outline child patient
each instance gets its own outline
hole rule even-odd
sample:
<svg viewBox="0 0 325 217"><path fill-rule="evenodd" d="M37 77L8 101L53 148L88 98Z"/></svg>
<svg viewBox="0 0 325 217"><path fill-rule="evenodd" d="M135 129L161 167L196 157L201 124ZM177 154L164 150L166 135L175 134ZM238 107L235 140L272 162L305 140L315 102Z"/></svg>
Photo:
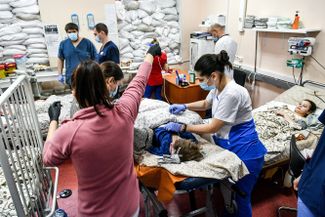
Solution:
<svg viewBox="0 0 325 217"><path fill-rule="evenodd" d="M175 135L169 131L166 130L161 127L157 127L159 128L154 129L154 133L152 145L148 150L150 153L161 156L165 154L172 154L180 148L179 154L181 161L188 161L193 160L200 161L203 157L200 151L200 145L196 138L192 134L188 132L183 132L178 135Z"/></svg>

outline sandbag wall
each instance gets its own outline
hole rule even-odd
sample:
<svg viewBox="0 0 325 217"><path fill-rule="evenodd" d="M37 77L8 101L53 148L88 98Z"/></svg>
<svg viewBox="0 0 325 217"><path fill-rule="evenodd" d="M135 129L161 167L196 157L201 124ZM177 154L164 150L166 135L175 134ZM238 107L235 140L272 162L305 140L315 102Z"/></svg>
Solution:
<svg viewBox="0 0 325 217"><path fill-rule="evenodd" d="M49 64L48 54L43 31L43 26L40 20L39 8L37 0L0 0L0 59L4 62L13 62L13 55L18 54L25 54L28 58L26 65L31 66L34 64Z"/></svg>
<svg viewBox="0 0 325 217"><path fill-rule="evenodd" d="M167 54L169 64L173 64L181 62L180 51L180 40L181 36L180 33L179 16L176 5L176 0L141 0L137 1L123 0L121 1L116 1L116 8L118 24L119 38L119 46L122 61L132 60L131 68L137 68L143 60L143 58L148 48L148 44L152 41L153 37L157 38L161 47Z"/></svg>

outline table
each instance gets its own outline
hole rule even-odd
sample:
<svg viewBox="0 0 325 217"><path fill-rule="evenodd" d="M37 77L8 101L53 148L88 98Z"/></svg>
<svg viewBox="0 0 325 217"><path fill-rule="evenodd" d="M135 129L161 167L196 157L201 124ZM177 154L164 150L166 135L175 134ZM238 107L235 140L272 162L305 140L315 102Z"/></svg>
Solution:
<svg viewBox="0 0 325 217"><path fill-rule="evenodd" d="M174 71L172 74L167 74L163 75L164 81L163 91L163 95L170 104L182 104L189 103L205 99L209 92L204 90L200 87L200 83L197 79L195 83L196 84L190 84L189 86L183 87L176 85L176 75ZM189 81L189 75L187 71L178 70L180 74L185 74L188 81ZM205 117L205 112L197 112L202 116L200 117Z"/></svg>

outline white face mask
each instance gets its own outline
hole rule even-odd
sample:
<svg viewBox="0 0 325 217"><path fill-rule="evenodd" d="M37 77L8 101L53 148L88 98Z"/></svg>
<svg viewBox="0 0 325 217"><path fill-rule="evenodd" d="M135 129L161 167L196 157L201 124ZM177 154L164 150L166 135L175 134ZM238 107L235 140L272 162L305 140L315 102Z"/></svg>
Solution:
<svg viewBox="0 0 325 217"><path fill-rule="evenodd" d="M117 85L114 91L110 91L110 98L113 98L117 95L118 91L118 85Z"/></svg>
<svg viewBox="0 0 325 217"><path fill-rule="evenodd" d="M75 33L71 32L73 33L68 33L68 37L71 39L69 40L76 41L78 40L78 33Z"/></svg>

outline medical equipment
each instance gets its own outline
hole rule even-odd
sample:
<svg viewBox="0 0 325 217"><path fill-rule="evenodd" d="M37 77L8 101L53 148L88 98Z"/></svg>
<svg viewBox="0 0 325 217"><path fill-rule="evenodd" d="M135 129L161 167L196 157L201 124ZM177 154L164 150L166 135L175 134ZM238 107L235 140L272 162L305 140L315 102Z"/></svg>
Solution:
<svg viewBox="0 0 325 217"><path fill-rule="evenodd" d="M208 33L196 32L197 33L193 33L189 36L191 37L190 42L190 70L194 71L194 66L196 62L202 55L210 53L214 53L214 41L212 36Z"/></svg>
<svg viewBox="0 0 325 217"><path fill-rule="evenodd" d="M87 19L88 27L90 30L94 29L95 25L94 15L92 13L88 13L87 15Z"/></svg>
<svg viewBox="0 0 325 217"><path fill-rule="evenodd" d="M74 14L71 14L71 22L77 24L75 25L79 26L79 19L77 14L76 13L72 13Z"/></svg>
<svg viewBox="0 0 325 217"><path fill-rule="evenodd" d="M158 158L158 164L180 164L181 162L180 157L182 156L178 154L180 153L179 152L181 148L179 147L176 152L176 153L169 155L163 155L163 156Z"/></svg>
<svg viewBox="0 0 325 217"><path fill-rule="evenodd" d="M315 38L311 37L306 37L302 38L298 37L290 37L288 41L289 46L288 51L291 55L296 54L303 56L310 56L312 53L313 47L315 43Z"/></svg>

